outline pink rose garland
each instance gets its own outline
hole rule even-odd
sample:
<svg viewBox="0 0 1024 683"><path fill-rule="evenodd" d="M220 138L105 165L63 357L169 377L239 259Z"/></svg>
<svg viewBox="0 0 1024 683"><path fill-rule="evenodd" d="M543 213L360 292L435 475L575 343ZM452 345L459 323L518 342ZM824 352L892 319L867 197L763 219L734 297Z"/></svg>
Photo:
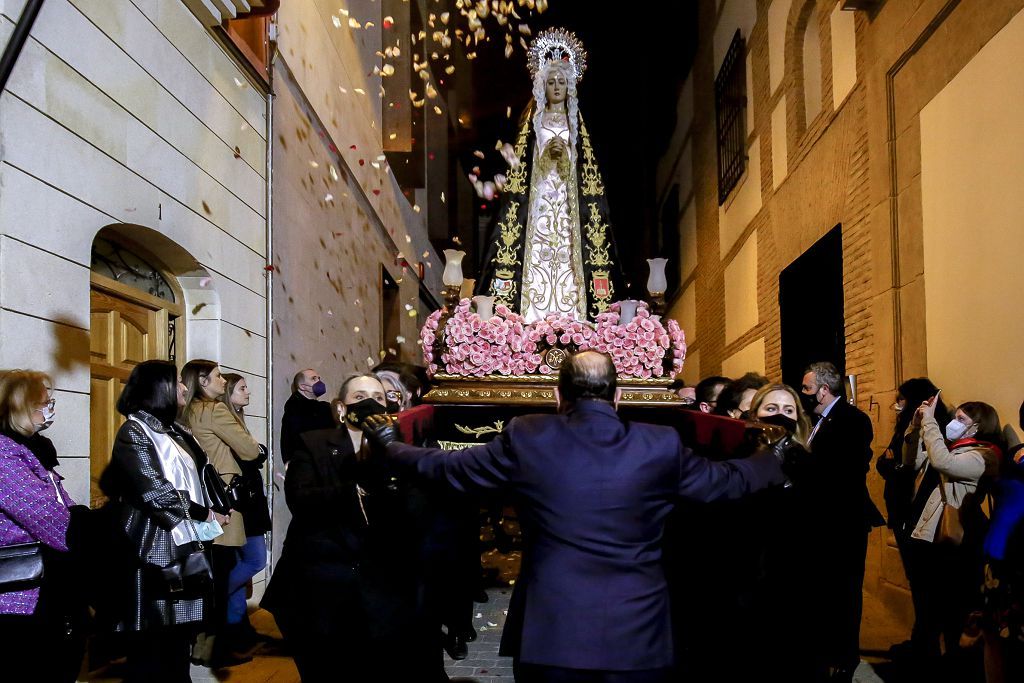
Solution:
<svg viewBox="0 0 1024 683"><path fill-rule="evenodd" d="M535 373L551 374L555 371L544 363L544 352L551 348L560 348L571 353L591 349L611 355L619 375L646 379L678 373L682 368L686 350L685 337L677 322L669 319L665 325L657 318L651 316L648 305L641 303L634 319L625 325L618 325L619 315L617 303L596 318L596 324L575 320L566 315L554 314L542 321L527 324L522 317L502 305L496 307L494 316L484 322L471 308L472 300L462 299L443 330L446 350L438 360L433 354L441 312L436 310L427 319L421 331L424 358L431 376L441 369L450 374L468 377L480 377L490 375L518 376Z"/></svg>

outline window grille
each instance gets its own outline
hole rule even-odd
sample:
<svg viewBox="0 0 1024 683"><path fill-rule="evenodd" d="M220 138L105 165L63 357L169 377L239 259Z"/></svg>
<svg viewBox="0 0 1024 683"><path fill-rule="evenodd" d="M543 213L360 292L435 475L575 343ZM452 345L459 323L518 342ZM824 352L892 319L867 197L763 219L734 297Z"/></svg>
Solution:
<svg viewBox="0 0 1024 683"><path fill-rule="evenodd" d="M747 161L746 150L746 109L747 103L745 61L745 41L737 29L715 81L716 128L717 136L719 204L723 204L744 173Z"/></svg>

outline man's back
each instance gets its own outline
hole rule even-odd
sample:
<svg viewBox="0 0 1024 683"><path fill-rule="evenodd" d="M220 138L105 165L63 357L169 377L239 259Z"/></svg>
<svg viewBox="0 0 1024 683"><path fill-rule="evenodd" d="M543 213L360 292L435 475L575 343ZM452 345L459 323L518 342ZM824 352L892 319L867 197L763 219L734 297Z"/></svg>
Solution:
<svg viewBox="0 0 1024 683"><path fill-rule="evenodd" d="M527 628L511 623L510 635L520 630L522 641L503 643L503 650L522 653L523 661L569 668L616 669L654 668L671 664L671 633L665 580L661 563L661 540L665 519L678 492L681 444L672 428L623 423L608 403L585 400L567 415L525 417L509 425L507 439L518 465L509 482L519 498L519 511L525 546L523 563L509 619L519 614Z"/></svg>
<svg viewBox="0 0 1024 683"><path fill-rule="evenodd" d="M662 668L672 665L672 639L667 590L661 562L661 541L664 521L677 497L706 501L738 496L783 480L779 464L772 453L763 453L742 461L710 462L683 448L673 428L622 422L609 402L598 400L577 400L565 414L516 417L492 443L451 452L390 443L387 447L390 458L415 466L427 478L446 481L461 492L502 487L516 495L524 541L522 568L511 601L502 643L502 653L525 663L565 668L618 671Z"/></svg>

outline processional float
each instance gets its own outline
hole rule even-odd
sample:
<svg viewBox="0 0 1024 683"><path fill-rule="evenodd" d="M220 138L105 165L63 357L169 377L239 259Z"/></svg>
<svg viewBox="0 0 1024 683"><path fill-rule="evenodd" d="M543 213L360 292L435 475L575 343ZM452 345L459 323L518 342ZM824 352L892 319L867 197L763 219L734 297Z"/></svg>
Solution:
<svg viewBox="0 0 1024 683"><path fill-rule="evenodd" d="M554 411L558 370L570 354L590 349L608 354L615 364L622 395L618 408L627 418L676 425L688 441L728 452L743 436L743 423L683 410L684 404L669 387L686 360L685 334L676 321L665 318L666 258L649 259L648 301L620 300L624 285L602 178L575 92L586 68L586 53L577 37L561 28L540 33L529 49L528 64L533 80L533 98L521 120L515 144L505 151L510 167L495 228L475 297L461 298L463 251L445 250L443 308L429 315L420 333L424 356L433 384L423 401L432 407L429 430L420 425L411 428L448 449L477 445L497 435L516 414Z"/></svg>

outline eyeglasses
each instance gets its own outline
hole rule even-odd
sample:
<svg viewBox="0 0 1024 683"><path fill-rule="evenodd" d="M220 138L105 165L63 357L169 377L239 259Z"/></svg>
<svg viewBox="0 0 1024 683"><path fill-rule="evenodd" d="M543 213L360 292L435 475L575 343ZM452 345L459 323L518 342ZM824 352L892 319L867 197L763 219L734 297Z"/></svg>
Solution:
<svg viewBox="0 0 1024 683"><path fill-rule="evenodd" d="M386 399L393 402L400 403L403 398L403 393L398 390L387 390L385 394Z"/></svg>
<svg viewBox="0 0 1024 683"><path fill-rule="evenodd" d="M43 404L42 407L35 409L41 412L45 409L54 410L55 406L56 400L55 398L51 398Z"/></svg>

